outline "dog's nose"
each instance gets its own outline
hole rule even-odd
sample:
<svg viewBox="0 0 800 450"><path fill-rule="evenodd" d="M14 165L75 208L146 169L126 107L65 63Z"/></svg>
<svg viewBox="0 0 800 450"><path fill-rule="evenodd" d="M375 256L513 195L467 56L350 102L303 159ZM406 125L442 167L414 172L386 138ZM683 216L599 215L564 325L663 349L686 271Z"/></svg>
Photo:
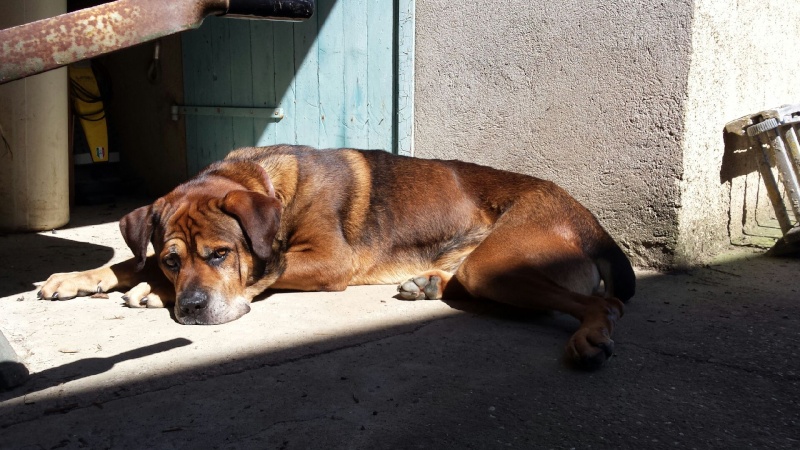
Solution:
<svg viewBox="0 0 800 450"><path fill-rule="evenodd" d="M187 316L195 316L201 313L208 305L208 296L203 290L193 290L188 292L183 293L178 300L179 305L182 313Z"/></svg>

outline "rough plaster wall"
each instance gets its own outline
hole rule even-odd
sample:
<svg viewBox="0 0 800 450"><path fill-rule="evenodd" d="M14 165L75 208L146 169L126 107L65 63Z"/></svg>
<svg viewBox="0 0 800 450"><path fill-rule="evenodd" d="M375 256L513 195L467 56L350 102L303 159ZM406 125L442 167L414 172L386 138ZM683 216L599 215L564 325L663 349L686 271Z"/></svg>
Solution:
<svg viewBox="0 0 800 450"><path fill-rule="evenodd" d="M432 158L458 158L555 180L593 211L639 265L671 265L676 244L682 159L683 109L689 65L692 5L690 1L627 0L619 2L570 0L559 2L536 0L499 0L491 2L459 2L456 7L450 0L417 0L415 134L415 155Z"/></svg>
<svg viewBox="0 0 800 450"><path fill-rule="evenodd" d="M724 125L731 120L788 103L800 103L800 3L793 0L697 0L695 5L692 39L693 51L689 73L683 152L684 176L681 185L683 207L679 215L679 243L677 247L677 262L689 264L703 261L729 242L728 214L730 210L730 234L741 234L743 208L749 208L756 202L746 199L744 175L726 182L721 180L720 169L725 149L722 138ZM751 194L759 178L751 176L749 182Z"/></svg>

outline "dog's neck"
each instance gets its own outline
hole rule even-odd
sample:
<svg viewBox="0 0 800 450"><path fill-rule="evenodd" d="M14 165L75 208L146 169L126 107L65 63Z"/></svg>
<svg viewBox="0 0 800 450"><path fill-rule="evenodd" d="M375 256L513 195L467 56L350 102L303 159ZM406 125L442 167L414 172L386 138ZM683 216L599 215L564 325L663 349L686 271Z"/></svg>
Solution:
<svg viewBox="0 0 800 450"><path fill-rule="evenodd" d="M285 206L292 203L297 192L298 184L298 169L296 160L291 156L278 154L269 156L262 164L270 179L274 188L275 196Z"/></svg>

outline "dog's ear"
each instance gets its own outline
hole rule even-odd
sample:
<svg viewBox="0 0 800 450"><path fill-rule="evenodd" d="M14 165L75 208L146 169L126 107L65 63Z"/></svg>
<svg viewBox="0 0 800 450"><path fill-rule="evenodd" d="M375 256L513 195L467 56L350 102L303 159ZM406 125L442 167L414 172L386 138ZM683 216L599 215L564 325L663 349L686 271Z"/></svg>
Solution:
<svg viewBox="0 0 800 450"><path fill-rule="evenodd" d="M153 234L153 206L149 205L137 209L123 217L119 223L121 232L126 243L133 252L136 263L136 271L141 271L145 264L148 244Z"/></svg>
<svg viewBox="0 0 800 450"><path fill-rule="evenodd" d="M253 253L262 260L268 259L272 252L272 244L280 226L281 204L278 199L257 192L240 190L228 192L222 202L221 209L225 212L237 218L250 244Z"/></svg>

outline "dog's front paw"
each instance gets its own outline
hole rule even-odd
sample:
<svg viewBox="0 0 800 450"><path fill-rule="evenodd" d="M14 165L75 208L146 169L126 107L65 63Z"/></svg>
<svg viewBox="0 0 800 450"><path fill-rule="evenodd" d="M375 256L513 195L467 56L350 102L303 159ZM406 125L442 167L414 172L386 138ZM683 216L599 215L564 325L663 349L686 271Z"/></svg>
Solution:
<svg viewBox="0 0 800 450"><path fill-rule="evenodd" d="M169 293L165 292L158 292L161 290L155 288L145 281L137 285L124 294L122 298L125 302L125 305L132 308L162 308L174 302Z"/></svg>
<svg viewBox="0 0 800 450"><path fill-rule="evenodd" d="M102 269L97 269L81 272L59 273L51 275L41 287L37 294L37 298L52 300L66 300L74 298L78 296L85 296L106 291L108 283Z"/></svg>
<svg viewBox="0 0 800 450"><path fill-rule="evenodd" d="M444 286L448 277L445 273L436 273L428 273L417 276L399 285L398 288L399 296L403 299L408 300L441 299Z"/></svg>

